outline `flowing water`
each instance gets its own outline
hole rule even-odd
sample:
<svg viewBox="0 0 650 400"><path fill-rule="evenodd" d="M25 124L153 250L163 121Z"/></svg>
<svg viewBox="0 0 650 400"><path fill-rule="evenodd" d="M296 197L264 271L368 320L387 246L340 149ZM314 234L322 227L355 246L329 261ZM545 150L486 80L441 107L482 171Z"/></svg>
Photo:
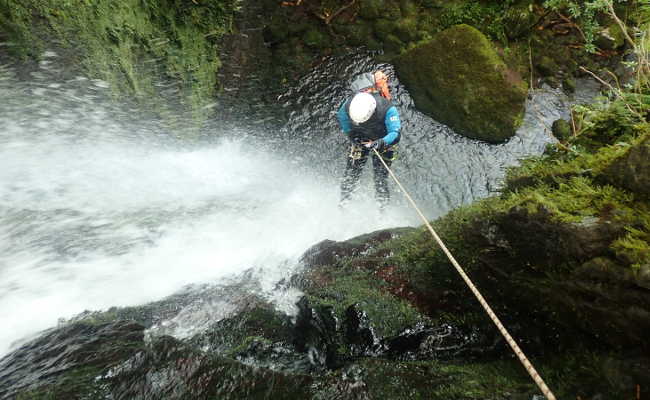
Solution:
<svg viewBox="0 0 650 400"><path fill-rule="evenodd" d="M150 302L197 284L215 285L252 270L262 293L290 306L297 294L291 292L286 299L273 298L275 283L294 272L301 254L310 246L324 239L342 240L381 228L419 225L415 214L396 193L387 214L378 213L367 170L355 202L345 211L337 207L346 143L334 124L333 113L346 94L347 81L352 74L380 66L393 76L391 65L374 65L367 55L328 61L278 99L290 123L275 128L256 122L257 116L241 115L242 126L220 124L218 115L199 140L181 140L182 132L163 128L164 124L110 101L106 83L79 77L61 78L54 53L47 53L39 68L19 80L11 68L0 67L0 202L0 320L5 329L0 330L0 357L18 342L79 312ZM503 145L489 145L460 137L446 127L417 112L405 89L393 78L392 89L403 117L404 137L395 170L431 219L452 208L489 194L497 188L507 166L526 154L539 154L552 139L543 127L564 114L569 100L549 89L534 95L523 127L514 139ZM188 307L174 333L181 336L201 320L223 318L228 300L206 307Z"/></svg>

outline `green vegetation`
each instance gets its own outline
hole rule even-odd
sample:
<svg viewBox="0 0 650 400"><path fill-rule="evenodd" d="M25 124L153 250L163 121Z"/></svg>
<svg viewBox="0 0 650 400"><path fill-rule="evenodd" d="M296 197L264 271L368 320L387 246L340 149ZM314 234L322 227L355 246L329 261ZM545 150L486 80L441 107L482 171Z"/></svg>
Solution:
<svg viewBox="0 0 650 400"><path fill-rule="evenodd" d="M365 359L352 366L331 373L323 379L314 383L315 399L342 398L348 395L355 378L364 381L363 389L368 398L395 399L399 398L441 400L456 399L478 400L491 399L530 399L539 394L539 390L517 360L502 360L462 363L452 363L436 361L422 361L404 362L379 359ZM618 364L627 364L607 354L600 354L582 350L568 355L557 355L538 365L542 374L559 399L590 398L598 394L610 395L614 398L623 398L635 388L627 380L615 381L621 378L612 367Z"/></svg>
<svg viewBox="0 0 650 400"><path fill-rule="evenodd" d="M37 389L28 391L18 394L17 400L54 400L63 398L70 399L79 399L83 398L92 399L97 399L104 398L110 394L106 386L98 379L104 371L102 368L90 366L85 366L71 370L62 376L58 378L56 384L44 386Z"/></svg>
<svg viewBox="0 0 650 400"><path fill-rule="evenodd" d="M38 59L44 50L51 49L64 52L66 62L80 65L88 76L106 81L115 95L131 95L163 115L177 107L191 111L193 116L199 120L205 116L203 108L210 100L217 87L216 72L220 65L216 45L220 37L230 29L233 14L239 0L207 0L196 2L181 0L128 0L119 2L76 0L32 0L26 1L0 0L0 35L5 36L9 51L19 59ZM164 99L162 87L173 94Z"/></svg>
<svg viewBox="0 0 650 400"><path fill-rule="evenodd" d="M224 354L234 358L237 354L248 349L252 343L269 343L286 341L292 337L291 324L287 316L273 309L271 305L261 303L249 309L242 311L233 316L214 323L208 331L192 340L192 344L198 348L218 354Z"/></svg>
<svg viewBox="0 0 650 400"><path fill-rule="evenodd" d="M346 308L352 305L356 305L367 314L372 325L380 337L387 337L396 335L406 328L414 326L418 322L424 321L423 317L412 304L389 293L387 285L375 277L372 271L364 271L351 267L336 266L336 267L324 267L319 272L319 279L323 279L327 275L326 284L312 287L306 290L310 304L321 306L331 306L337 318L343 321Z"/></svg>

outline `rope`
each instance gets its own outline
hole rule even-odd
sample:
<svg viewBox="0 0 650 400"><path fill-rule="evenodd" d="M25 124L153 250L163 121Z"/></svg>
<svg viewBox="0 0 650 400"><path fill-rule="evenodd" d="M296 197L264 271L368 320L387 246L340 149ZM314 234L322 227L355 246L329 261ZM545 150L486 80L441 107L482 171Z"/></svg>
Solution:
<svg viewBox="0 0 650 400"><path fill-rule="evenodd" d="M377 150L373 148L374 153L381 161L383 165L409 201L418 214L440 247L446 255L480 303L521 362L531 377L548 400L556 400L555 396L551 391L515 341L501 322L490 306L447 248L418 207L409 194L401 184L393 172L386 163L383 158Z"/></svg>

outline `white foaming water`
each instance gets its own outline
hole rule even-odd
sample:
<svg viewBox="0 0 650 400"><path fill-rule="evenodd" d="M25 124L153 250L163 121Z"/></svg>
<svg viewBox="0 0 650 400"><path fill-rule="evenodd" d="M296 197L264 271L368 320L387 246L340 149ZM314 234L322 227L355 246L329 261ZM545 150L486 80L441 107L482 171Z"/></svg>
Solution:
<svg viewBox="0 0 650 400"><path fill-rule="evenodd" d="M269 286L290 272L286 269L310 246L324 239L340 240L376 229L417 223L412 212L395 210L380 219L371 195L361 199L343 214L337 209L339 177L324 171L305 172L281 155L259 150L248 141L225 140L199 148L184 149L181 144L152 136L148 138L130 136L106 117L93 116L92 122L80 120L65 124L65 133L38 131L45 120L52 126L61 125L61 121L49 116L26 127L17 123L0 132L0 320L7 329L0 330L0 355L5 354L16 341L85 310L98 310L113 306L134 305L160 299L192 283L212 283L252 267L265 267Z"/></svg>

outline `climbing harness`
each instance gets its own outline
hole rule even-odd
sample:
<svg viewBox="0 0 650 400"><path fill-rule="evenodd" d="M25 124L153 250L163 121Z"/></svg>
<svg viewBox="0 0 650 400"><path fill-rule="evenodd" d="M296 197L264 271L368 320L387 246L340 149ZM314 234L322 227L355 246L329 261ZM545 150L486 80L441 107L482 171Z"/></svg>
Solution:
<svg viewBox="0 0 650 400"><path fill-rule="evenodd" d="M353 160L354 161L361 159L362 155L362 148L356 144L352 144L350 149L349 158Z"/></svg>
<svg viewBox="0 0 650 400"><path fill-rule="evenodd" d="M479 291L437 234L411 197L401 184L395 175L377 151L376 149L372 149L381 161L383 165L396 183L407 199L419 215L433 237L472 292L505 339L531 377L548 400L556 400L555 396L548 387L542 378L520 348Z"/></svg>
<svg viewBox="0 0 650 400"><path fill-rule="evenodd" d="M398 151L398 145L393 145L386 148L379 153L381 158L386 161L393 161L397 159ZM362 158L363 154L363 147L356 144L351 144L350 151L348 156L351 160L356 161ZM387 156L390 151L393 154L389 157Z"/></svg>

